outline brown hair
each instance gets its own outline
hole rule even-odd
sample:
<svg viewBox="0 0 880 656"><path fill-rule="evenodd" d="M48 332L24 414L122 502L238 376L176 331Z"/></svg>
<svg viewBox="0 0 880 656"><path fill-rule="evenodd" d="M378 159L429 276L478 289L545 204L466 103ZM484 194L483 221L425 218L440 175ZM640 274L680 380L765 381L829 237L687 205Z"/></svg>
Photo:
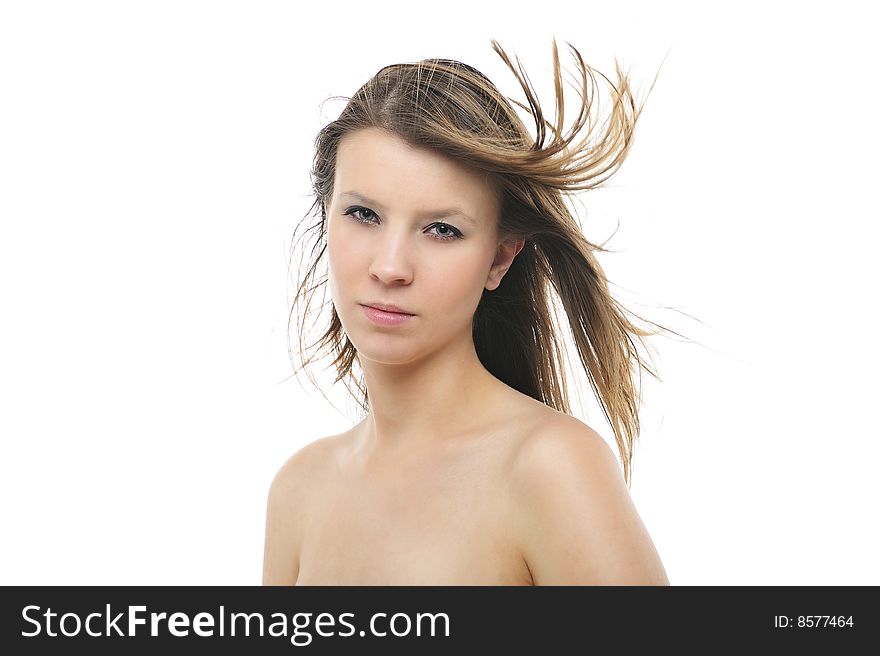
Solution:
<svg viewBox="0 0 880 656"><path fill-rule="evenodd" d="M639 432L639 397L631 375L634 364L660 378L640 357L633 341L660 332L639 328L627 318L628 311L613 297L594 251L609 251L587 240L563 200L574 192L598 187L618 169L632 145L635 125L642 108L636 109L628 81L615 58L618 85L605 78L613 92L613 109L598 138L591 144L594 71L569 42L580 72L580 109L571 129L564 134L564 94L556 39L552 42L557 124L549 123L517 56L518 71L496 40L491 45L516 77L526 95L528 106L509 98L535 120L537 136L533 139L512 106L489 79L473 67L447 58L384 66L351 97L339 117L317 134L311 179L314 202L307 216L320 209L320 219L307 229L315 235L307 271L301 276L290 318L296 308L304 308L299 324L300 370L329 349L336 372L334 384L342 380L365 412L369 410L366 385L351 372L357 355L331 302L330 321L319 340L304 348L305 322L315 289L326 286L326 274L315 284L316 271L326 252L326 207L332 194L337 150L342 135L366 127L380 127L416 146L435 150L488 175L500 193L499 238L526 240L497 289L484 292L473 318L473 339L479 359L488 371L511 387L565 413L571 413L564 369L564 353L555 328L551 289L558 295L583 367L613 431L623 465L625 482L630 486L633 446ZM587 133L575 141L586 125ZM347 385L353 379L357 392ZM306 368L309 379L320 388Z"/></svg>

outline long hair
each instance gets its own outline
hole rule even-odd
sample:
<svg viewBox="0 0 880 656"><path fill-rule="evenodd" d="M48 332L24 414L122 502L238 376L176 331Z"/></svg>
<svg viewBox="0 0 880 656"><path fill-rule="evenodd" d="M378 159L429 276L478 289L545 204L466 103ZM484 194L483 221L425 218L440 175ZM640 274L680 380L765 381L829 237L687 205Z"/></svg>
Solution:
<svg viewBox="0 0 880 656"><path fill-rule="evenodd" d="M326 251L326 208L332 195L338 144L345 134L367 127L382 128L411 144L445 154L487 176L500 194L499 238L526 240L496 290L484 290L473 319L472 336L482 366L507 385L564 413L571 414L557 313L552 304L552 291L561 302L580 361L614 434L628 487L631 481L633 446L639 434L640 393L634 386L633 370L636 366L659 378L638 353L634 341L660 332L637 327L627 316L628 312L610 293L607 280L594 252L607 250L587 240L564 201L575 192L598 187L618 169L632 145L634 129L644 103L637 110L628 81L616 60L617 86L600 73L612 89L613 108L598 137L590 141L595 125L591 113L597 85L594 71L568 41L580 75L580 108L571 129L563 134L565 102L556 38L553 42L556 124L549 123L518 57L516 67L495 39L491 44L523 88L529 106L503 96L487 77L467 64L445 58L384 66L351 97L340 115L317 134L311 180L314 202L308 214L320 218L305 231L314 237L306 271L300 277L288 324L288 346L293 313L300 308L299 335L300 367L320 391L307 366L329 352L336 372L334 384L342 380L365 412L369 409L365 381L352 372L358 356L331 304L330 319L318 340L304 346L305 324L314 292L327 284L327 274L317 276ZM536 136L532 137L510 102L528 112L535 122ZM662 326L631 315L663 330Z"/></svg>

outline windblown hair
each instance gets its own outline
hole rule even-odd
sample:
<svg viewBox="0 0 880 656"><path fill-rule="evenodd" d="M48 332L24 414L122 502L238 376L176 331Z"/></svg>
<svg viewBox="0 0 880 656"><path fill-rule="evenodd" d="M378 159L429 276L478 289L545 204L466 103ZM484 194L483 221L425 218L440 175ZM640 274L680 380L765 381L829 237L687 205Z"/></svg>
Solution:
<svg viewBox="0 0 880 656"><path fill-rule="evenodd" d="M639 413L641 398L633 382L634 364L660 379L639 355L634 341L660 332L639 328L627 318L628 311L611 295L606 278L593 251L608 251L588 241L563 200L574 192L598 187L619 168L631 147L635 125L644 105L637 110L628 81L616 59L617 86L600 73L612 88L613 108L597 139L590 140L594 127L591 111L597 85L594 71L569 42L580 73L580 109L570 130L564 134L564 92L557 45L553 39L556 125L549 123L518 57L516 67L495 39L491 46L513 73L525 93L529 106L503 96L492 82L473 67L447 58L384 66L352 96L338 118L322 128L317 136L311 180L315 200L307 216L320 211L320 219L308 229L314 236L308 269L300 278L289 321L295 309L305 307L299 323L300 370L329 351L337 374L366 413L369 407L366 385L351 371L358 356L331 304L329 323L318 340L304 348L305 322L315 290L327 283L326 272L316 284L316 274L326 252L326 208L332 195L338 146L343 135L367 127L379 127L415 146L445 154L478 172L484 172L500 194L499 239L525 239L524 246L495 290L484 290L473 319L472 336L482 366L507 385L562 412L570 414L563 350L553 319L556 315L550 299L554 290L566 315L580 361L615 436L627 486L631 483L633 446L640 432ZM510 102L528 112L535 122L537 135L532 138ZM657 328L667 329L632 314ZM306 368L309 379L320 388Z"/></svg>

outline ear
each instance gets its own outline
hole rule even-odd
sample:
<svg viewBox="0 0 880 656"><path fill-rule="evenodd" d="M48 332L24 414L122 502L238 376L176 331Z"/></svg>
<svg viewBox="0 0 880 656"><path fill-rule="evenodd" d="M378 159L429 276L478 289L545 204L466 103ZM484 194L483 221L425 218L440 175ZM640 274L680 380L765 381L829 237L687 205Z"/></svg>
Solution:
<svg viewBox="0 0 880 656"><path fill-rule="evenodd" d="M485 289L492 291L496 289L500 284L503 277L511 265L516 255L521 251L524 246L525 241L522 239L510 239L502 242L499 246L485 285Z"/></svg>

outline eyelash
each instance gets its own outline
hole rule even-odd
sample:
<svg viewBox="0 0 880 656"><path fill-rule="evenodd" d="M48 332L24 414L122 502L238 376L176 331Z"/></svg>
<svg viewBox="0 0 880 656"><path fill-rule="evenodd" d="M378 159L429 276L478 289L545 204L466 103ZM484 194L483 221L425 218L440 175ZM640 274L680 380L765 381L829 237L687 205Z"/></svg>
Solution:
<svg viewBox="0 0 880 656"><path fill-rule="evenodd" d="M433 228L439 226L444 226L452 231L452 234L446 235L439 235L435 233L435 239L442 241L446 241L463 238L462 233L455 227L446 223L437 222L428 227ZM358 222L370 225L370 221L354 216L359 212L370 212L372 215L377 216L373 211L368 208L357 206L353 206L345 211L343 214L352 217L352 219Z"/></svg>

